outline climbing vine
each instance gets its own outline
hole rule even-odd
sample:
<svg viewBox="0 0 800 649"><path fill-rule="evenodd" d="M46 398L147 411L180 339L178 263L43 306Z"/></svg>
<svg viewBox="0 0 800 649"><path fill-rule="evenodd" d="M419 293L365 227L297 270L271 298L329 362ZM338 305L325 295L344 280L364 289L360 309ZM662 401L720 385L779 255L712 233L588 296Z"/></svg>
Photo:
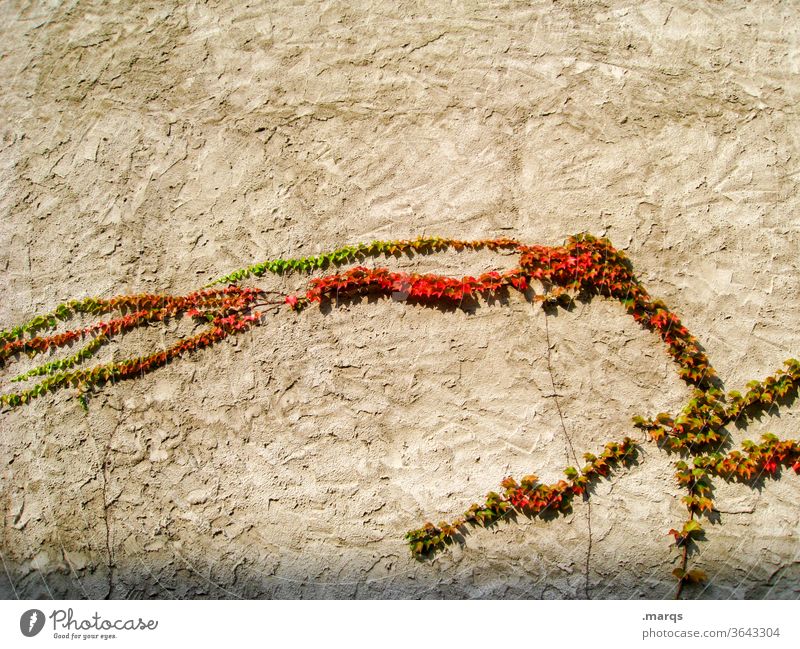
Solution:
<svg viewBox="0 0 800 649"><path fill-rule="evenodd" d="M800 442L764 434L761 442L743 441L740 450L731 450L732 441L725 427L734 422L743 425L764 411L796 400L800 379L800 361L788 359L784 368L763 380L748 382L746 393L725 391L698 341L663 302L652 299L634 275L629 260L606 240L580 233L558 247L528 245L506 238L466 241L433 237L361 244L310 257L266 261L228 274L202 289L183 296L144 294L69 301L19 326L0 332L0 367L25 354L34 357L76 344L82 347L68 357L48 361L9 380L23 384L37 377L45 377L29 388L0 395L0 405L9 410L54 391L72 387L85 408L90 394L104 385L140 377L178 358L260 325L267 316L285 308L298 313L314 305L367 296L400 296L409 302L429 306L465 307L479 298L494 299L513 289L548 308L567 305L577 297L588 299L598 296L617 300L634 320L660 337L683 380L695 388L691 400L679 413L633 417L633 426L645 432L660 449L677 456L675 479L684 492L687 516L679 529L670 529L678 555L676 597L680 597L686 585L706 581L706 574L689 566L691 553L706 536L702 520L714 513L713 480L737 481L755 486L765 479L778 479L785 468L800 474ZM553 484L541 484L535 475L502 480L500 492L492 492L452 522L427 523L405 535L413 556L424 559L457 542L462 543L471 526L489 527L518 515L552 517L569 512L576 498L589 499L594 484L636 461L639 447L628 435L618 441L607 443L598 456L586 452L584 467L566 466L563 479ZM449 250L506 250L519 255L518 265L511 270L457 278L359 266L310 278L304 292L284 294L236 284L269 273L313 272L384 255L428 254ZM183 318L191 318L201 330L151 354L85 366L104 346L125 333L154 323ZM46 335L77 316L109 316L95 324Z"/></svg>

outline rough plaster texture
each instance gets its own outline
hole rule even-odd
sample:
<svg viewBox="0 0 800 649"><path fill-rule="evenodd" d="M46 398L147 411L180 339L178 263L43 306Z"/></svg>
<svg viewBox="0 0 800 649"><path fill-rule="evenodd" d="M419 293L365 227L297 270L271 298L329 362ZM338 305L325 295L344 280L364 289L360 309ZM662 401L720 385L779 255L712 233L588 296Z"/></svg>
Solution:
<svg viewBox="0 0 800 649"><path fill-rule="evenodd" d="M68 298L145 291L184 293L227 271L273 256L308 254L352 242L430 234L466 238L504 235L551 245L580 230L607 236L628 254L649 291L672 306L703 343L729 390L766 375L800 352L800 190L800 6L776 2L290 2L127 2L3 3L0 48L2 151L0 155L0 325L11 326ZM0 593L6 597L502 597L573 598L590 597L671 597L676 556L666 533L685 516L668 457L646 443L640 465L599 486L591 501L591 556L586 503L559 521L525 520L470 534L465 545L424 564L411 560L402 535L427 519L451 518L511 474L556 479L569 459L553 396L543 311L514 296L505 304L485 304L471 313L427 309L390 301L344 305L329 312L282 313L253 332L93 397L88 416L66 392L1 416L2 558ZM689 395L657 339L600 299L548 319L553 377L567 427L579 454L632 432L630 416L677 410ZM796 476L754 490L724 484L716 490L721 516L694 562L712 577L709 587L687 591L690 597L797 597L800 590L800 528ZM510 266L512 258L466 253L385 262L394 267L435 269L452 275ZM798 436L797 406L732 433L738 441L765 431ZM157 330L127 336L113 354L125 354L176 336ZM284 289L301 286L301 278L266 278L258 284ZM2 369L6 378L25 364Z"/></svg>

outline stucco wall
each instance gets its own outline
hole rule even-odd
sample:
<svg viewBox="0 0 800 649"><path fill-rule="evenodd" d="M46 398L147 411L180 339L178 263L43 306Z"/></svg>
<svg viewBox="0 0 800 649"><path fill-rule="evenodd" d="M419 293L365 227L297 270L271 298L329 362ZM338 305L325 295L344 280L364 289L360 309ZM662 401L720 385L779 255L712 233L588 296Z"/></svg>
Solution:
<svg viewBox="0 0 800 649"><path fill-rule="evenodd" d="M148 291L185 293L228 271L269 257L305 255L353 242L431 234L464 238L507 236L554 246L580 230L607 236L628 255L651 294L665 300L700 339L729 390L773 372L786 357L800 355L800 190L800 7L776 2L301 3L3 3L0 201L0 325L3 329L73 297ZM569 459L554 399L579 454L634 432L630 416L678 410L690 394L656 337L636 325L617 304L600 300L548 318L550 369L544 311L513 295L506 304L483 304L472 312L433 310L389 300L279 315L252 332L93 397L88 414L65 392L1 415L2 526L0 592L4 597L671 597L677 555L666 532L686 517L668 456L644 441L639 465L622 472L564 519L521 521L471 533L466 544L425 563L411 559L402 534L428 520L450 519L510 475L557 479ZM686 591L692 597L797 597L800 586L800 524L796 475L757 490L719 484L715 501L722 515L693 561L710 576L709 586ZM453 254L384 263L459 275L512 266L514 258L484 253ZM732 433L737 441L770 430L782 436L799 436L797 406ZM117 356L174 339L178 332L149 331L126 336ZM300 288L302 277L259 279L262 287ZM1 369L7 379L27 362Z"/></svg>

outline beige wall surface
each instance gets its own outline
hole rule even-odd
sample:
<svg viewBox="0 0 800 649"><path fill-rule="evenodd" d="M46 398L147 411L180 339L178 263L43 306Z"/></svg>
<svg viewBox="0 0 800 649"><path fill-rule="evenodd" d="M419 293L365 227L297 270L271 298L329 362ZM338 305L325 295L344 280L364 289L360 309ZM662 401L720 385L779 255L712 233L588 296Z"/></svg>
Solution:
<svg viewBox="0 0 800 649"><path fill-rule="evenodd" d="M359 241L433 235L467 238L508 236L554 246L578 231L606 236L629 256L644 286L674 309L703 344L728 390L765 376L800 351L800 4L783 2L304 2L4 2L0 43L0 329L12 326L69 298L137 292L185 293L228 271L272 257L306 255ZM470 310L441 311L390 300L363 300L326 311L280 312L262 326L141 378L105 388L91 399L87 415L68 391L1 414L2 597L23 597L664 598L673 596L678 556L667 533L686 517L670 458L631 427L632 415L678 411L691 394L656 337L627 317L619 304L599 299L552 316L518 296ZM797 598L800 593L800 477L788 473L759 487L717 484L718 516L692 563L709 574L709 585L687 589L687 597ZM411 557L402 535L426 520L451 519L510 475L556 480L569 461L564 428L580 454L628 434L642 441L640 463L602 484L568 516L551 521L523 519L470 533L465 543L422 563ZM512 267L516 259L500 253L454 253L365 263L459 275ZM730 432L738 443L769 430L783 437L800 437L796 405ZM175 339L188 324L132 332L103 358L118 358ZM255 283L274 290L297 290L304 277L262 278ZM4 381L32 363L24 358L0 369Z"/></svg>

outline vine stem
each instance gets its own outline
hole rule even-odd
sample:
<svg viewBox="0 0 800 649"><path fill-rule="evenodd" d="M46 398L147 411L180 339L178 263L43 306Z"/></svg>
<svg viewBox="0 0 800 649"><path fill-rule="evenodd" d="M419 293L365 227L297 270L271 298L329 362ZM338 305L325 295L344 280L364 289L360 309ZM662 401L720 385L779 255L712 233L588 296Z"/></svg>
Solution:
<svg viewBox="0 0 800 649"><path fill-rule="evenodd" d="M103 515L105 526L105 539L108 570L108 591L103 599L111 599L114 588L114 571L115 567L112 546L112 535L110 525L110 518L108 496L108 470L111 439L110 439L104 450L102 465L100 474L102 478L101 489Z"/></svg>
<svg viewBox="0 0 800 649"><path fill-rule="evenodd" d="M682 576L679 580L675 597L676 600L680 599L685 582L686 582L685 577L686 570L688 563L688 553L689 549L688 544L689 540L687 539L684 543L681 564ZM694 516L692 512L690 512L689 521L693 520Z"/></svg>
<svg viewBox="0 0 800 649"><path fill-rule="evenodd" d="M568 451L567 456L571 454L576 466L579 462L572 441L567 431L557 392L552 365L551 354L551 343L549 333L548 317L545 310L545 329L547 348L547 357L548 371L550 376L553 393L552 395L555 403L562 429L564 433Z"/></svg>
<svg viewBox="0 0 800 649"><path fill-rule="evenodd" d="M550 376L554 400L565 439L568 446L568 451L567 455L571 454L577 468L579 464L578 458L571 439L567 431L562 411L558 397L552 365L551 352L551 343L549 333L548 316L546 310L543 309L545 321L545 329L547 349L547 359L548 371ZM585 579L584 588L586 599L590 599L590 565L593 541L592 537L591 510L591 502L588 497L584 498L587 505L587 518L588 540L587 550L585 564Z"/></svg>

